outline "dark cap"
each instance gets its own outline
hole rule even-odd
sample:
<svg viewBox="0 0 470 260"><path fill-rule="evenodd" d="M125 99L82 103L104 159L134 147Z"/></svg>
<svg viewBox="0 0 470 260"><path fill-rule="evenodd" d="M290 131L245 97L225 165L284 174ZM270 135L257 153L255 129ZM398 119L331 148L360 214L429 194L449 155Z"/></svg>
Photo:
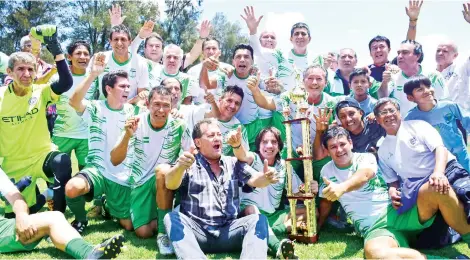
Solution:
<svg viewBox="0 0 470 260"><path fill-rule="evenodd" d="M335 113L339 118L339 110L346 107L352 107L356 108L364 113L365 112L361 109L360 104L353 98L349 97L337 103L337 104L335 108Z"/></svg>

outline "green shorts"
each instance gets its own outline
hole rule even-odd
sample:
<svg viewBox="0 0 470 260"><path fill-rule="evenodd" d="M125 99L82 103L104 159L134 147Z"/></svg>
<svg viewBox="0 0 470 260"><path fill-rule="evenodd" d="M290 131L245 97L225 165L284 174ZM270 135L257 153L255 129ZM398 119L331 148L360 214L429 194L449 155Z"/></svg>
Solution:
<svg viewBox="0 0 470 260"><path fill-rule="evenodd" d="M246 130L250 149L250 151L254 151L256 150L255 143L257 135L259 134L261 130L267 127L271 126L272 120L272 118L265 118L267 119L262 119L256 120L248 124L244 125L244 126Z"/></svg>
<svg viewBox="0 0 470 260"><path fill-rule="evenodd" d="M282 209L284 210L277 210L273 213L268 213L261 211L261 213L267 217L268 223L271 228L276 236L285 236L287 233L287 228L285 224L286 217L287 217L291 210L287 209Z"/></svg>
<svg viewBox="0 0 470 260"><path fill-rule="evenodd" d="M53 182L53 178L48 178L43 170L43 165L46 160L53 152L51 151L36 155L32 157L27 160L17 161L19 160L4 160L1 165L4 172L5 172L9 179L14 179L14 183L18 181L24 177L28 176L32 176L32 183L28 187L23 190L22 195L28 206L30 207L36 204L36 183L37 179L42 179L48 182ZM12 205L5 205L5 213L12 213Z"/></svg>
<svg viewBox="0 0 470 260"><path fill-rule="evenodd" d="M104 177L96 168L92 167L86 167L78 173L86 177L93 187L93 194L84 197L87 201L91 201L93 198L106 194L106 206L112 216L119 219L130 219L130 200L131 188L126 186L121 185Z"/></svg>
<svg viewBox="0 0 470 260"><path fill-rule="evenodd" d="M16 240L16 230L15 232L16 224L15 219L6 219L0 216L0 253L6 253L22 251L30 251L34 249L41 241L41 239L32 243L24 245L20 242Z"/></svg>
<svg viewBox="0 0 470 260"><path fill-rule="evenodd" d="M419 232L428 227L431 226L434 220L435 216L428 220L424 223L420 223L419 218L417 204L412 208L403 214L398 215L396 210L390 205L389 205L386 212L381 216L367 232L364 237L364 244L368 241L375 238L379 237L384 236L392 237L397 243L399 247L409 247L408 242L409 238L415 235Z"/></svg>
<svg viewBox="0 0 470 260"><path fill-rule="evenodd" d="M79 166L82 167L86 165L86 158L88 154L88 139L78 139L62 137L54 136L52 138L52 142L56 145L58 146L59 151L60 151L67 154L71 157L71 152L74 151L78 162Z"/></svg>
<svg viewBox="0 0 470 260"><path fill-rule="evenodd" d="M136 229L149 223L153 220L157 218L158 212L156 201L156 177L154 176L148 180L140 186L133 188L131 192L131 196L130 200L131 206L130 210L131 218L134 229Z"/></svg>

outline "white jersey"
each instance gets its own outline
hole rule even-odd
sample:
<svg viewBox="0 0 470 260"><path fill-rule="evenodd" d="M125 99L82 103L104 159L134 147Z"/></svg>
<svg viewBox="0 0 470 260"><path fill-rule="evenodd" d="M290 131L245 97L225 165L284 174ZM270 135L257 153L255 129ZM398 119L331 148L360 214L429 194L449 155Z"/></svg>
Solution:
<svg viewBox="0 0 470 260"><path fill-rule="evenodd" d="M278 49L273 49L263 48L259 42L259 38L257 34L251 35L249 40L254 52L254 62L259 71L262 78L268 78L270 74L270 70L273 70L274 76L279 79L282 83L285 90L292 90L295 86L295 74L292 65L283 53L283 52Z"/></svg>
<svg viewBox="0 0 470 260"><path fill-rule="evenodd" d="M58 102L56 103L57 113L57 117L54 124L53 135L59 137L71 138L76 139L88 139L88 127L86 123L69 104L69 100L72 95L79 84L86 78L86 74L80 75L72 74L73 80L73 84L71 88L66 92L60 95ZM91 86L85 97L85 99L89 100L93 99L95 89Z"/></svg>
<svg viewBox="0 0 470 260"><path fill-rule="evenodd" d="M250 205L254 205L264 212L270 214L274 213L280 205L282 197L283 191L287 185L287 165L285 161L281 160L280 162L276 161L274 168L279 179L279 182L275 183L263 188L256 188L251 192L245 193L240 187L240 192L241 200L240 204L245 206ZM299 192L299 187L302 183L302 182L295 172L291 165L292 177L292 181L293 193ZM256 170L262 172L264 167L264 163L258 154L254 153L255 157L251 167Z"/></svg>
<svg viewBox="0 0 470 260"><path fill-rule="evenodd" d="M150 115L148 112L139 115L139 121L137 129L129 143L128 155L126 159L129 166L130 176L129 182L132 187L137 187L143 184L155 175L155 169L158 164L174 164L183 151L189 151L192 144L192 139L187 127L183 120L168 117L167 121L163 127L159 129L154 129L150 123Z"/></svg>
<svg viewBox="0 0 470 260"><path fill-rule="evenodd" d="M201 87L197 88L198 94L193 100L194 105L195 104L201 104L205 103L205 98L204 100L205 93L200 84L200 75L202 68L202 63L200 63L190 68L187 74L191 76L195 79L198 86L200 86ZM209 69L208 74L209 78L218 77L224 72L218 69L217 70L211 71ZM223 68L227 68L234 69L232 65L226 63L220 62L219 63L219 67ZM207 90L215 96L216 94L217 93L215 89L210 89L212 90Z"/></svg>
<svg viewBox="0 0 470 260"><path fill-rule="evenodd" d="M317 104L309 104L309 108L307 109L311 111L310 124L310 133L311 143L312 145L315 138L316 132L316 121L312 114L319 115L318 110L320 108L327 108L334 109L338 101L338 97L333 97L323 91L321 101ZM274 99L276 103L276 110L282 114L284 107L288 107L290 111L289 120L293 120L296 115L297 111L297 105L291 101L290 96L290 91L281 94L280 98ZM301 124L291 124L292 134L292 144L294 151L297 147L302 146L302 135Z"/></svg>
<svg viewBox="0 0 470 260"><path fill-rule="evenodd" d="M470 57L468 57L463 64L457 64L453 63L441 72L441 75L444 79L445 84L449 94L449 99L453 101L459 105L466 110L470 110Z"/></svg>
<svg viewBox="0 0 470 260"><path fill-rule="evenodd" d="M106 66L104 72L99 76L95 82L95 84L98 89L100 94L99 99L104 100L105 98L103 93L102 84L102 79L104 75L110 72L120 70L125 70L128 74L128 79L130 83L130 91L128 99L131 99L137 95L139 88L147 89L150 87L149 82L149 76L147 64L146 60L139 55L129 53L129 58L126 62L120 63L115 60L114 56L113 51L104 52L106 59ZM87 72L91 71L91 68L93 64L93 59L87 68Z"/></svg>
<svg viewBox="0 0 470 260"><path fill-rule="evenodd" d="M401 71L393 75L388 87L389 96L398 100L400 105L400 110L403 115L406 115L407 112L417 105L416 103L409 101L405 92L404 91L404 85L410 78ZM429 72L423 71L421 65L420 65L418 73L415 75L421 75L425 76L429 78L434 89L434 97L438 100L440 100L448 97L448 91L445 86L444 80L438 71L434 70Z"/></svg>
<svg viewBox="0 0 470 260"><path fill-rule="evenodd" d="M125 103L122 109L118 110L109 108L107 101L103 100L94 100L92 101L87 101L86 108L82 116L86 121L88 125L88 132L89 136L88 140L89 152L87 158L86 157L87 166L95 167L104 177L114 182L124 186L129 186L128 181L129 177L125 164L121 164L115 167L111 162L110 153L115 146L124 128L126 120L134 115L134 108L131 104Z"/></svg>
<svg viewBox="0 0 470 260"><path fill-rule="evenodd" d="M287 54L288 62L293 66L295 70L299 70L301 78L302 80L303 78L303 73L311 64L312 66L315 57L313 54L307 51L306 54L295 54L294 50L292 48Z"/></svg>
<svg viewBox="0 0 470 260"><path fill-rule="evenodd" d="M363 236L368 230L387 209L390 202L388 192L387 186L377 168L377 163L374 155L367 153L353 153L353 160L351 166L347 168L338 168L333 161L328 162L322 169L320 175L321 181L323 177L337 184L345 182L360 169L372 169L375 174L368 182L359 189L344 194L338 199L341 205L349 217L352 221L357 232ZM319 190L319 197L324 198L322 190L327 187L322 181Z"/></svg>
<svg viewBox="0 0 470 260"><path fill-rule="evenodd" d="M412 120L408 121L402 121L396 136L387 135L378 151L379 165L384 178L387 183L391 183L397 181L399 175L401 179L416 178L421 178L429 175L433 172L435 165L435 149L440 146L444 147L442 139L438 132L427 122L420 120ZM448 152L448 162L457 158L449 152Z"/></svg>
<svg viewBox="0 0 470 260"><path fill-rule="evenodd" d="M12 183L4 171L0 168L0 193L3 197L4 196L9 193L14 191L17 190L16 186Z"/></svg>
<svg viewBox="0 0 470 260"><path fill-rule="evenodd" d="M167 74L163 68L158 69L155 66L155 62L149 60L149 64L154 64L154 66L150 73L151 83L152 87L160 85L162 81L168 78L176 78L181 84L182 89L181 90L181 98L180 103L187 97L197 97L200 93L199 89L200 89L198 82L191 76L183 72L178 71L178 73L174 74Z"/></svg>

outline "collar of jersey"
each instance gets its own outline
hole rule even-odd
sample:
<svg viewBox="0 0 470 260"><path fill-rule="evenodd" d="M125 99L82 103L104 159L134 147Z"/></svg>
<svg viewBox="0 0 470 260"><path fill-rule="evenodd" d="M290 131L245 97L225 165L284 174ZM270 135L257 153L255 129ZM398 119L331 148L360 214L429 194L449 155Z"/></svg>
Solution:
<svg viewBox="0 0 470 260"><path fill-rule="evenodd" d="M163 68L162 72L165 76L170 77L175 77L179 75L179 71L175 74L170 74L166 73L164 69Z"/></svg>
<svg viewBox="0 0 470 260"><path fill-rule="evenodd" d="M165 123L162 127L157 129L158 128L154 128L151 124L150 117L150 113L148 113L147 117L147 121L149 126L153 131L158 132L164 129L165 129L166 126L168 122L168 117Z"/></svg>
<svg viewBox="0 0 470 260"><path fill-rule="evenodd" d="M118 66L123 66L130 62L130 61L132 58L132 53L129 52L129 56L128 60L124 61L126 62L121 63L116 60L114 56L114 52L112 52L112 58L116 64L120 65Z"/></svg>
<svg viewBox="0 0 470 260"><path fill-rule="evenodd" d="M321 93L321 98L319 102L317 103L312 104L315 106L319 105L323 102L324 96L324 92Z"/></svg>
<svg viewBox="0 0 470 260"><path fill-rule="evenodd" d="M248 76L247 76L243 78L244 77L239 77L236 70L235 70L233 75L237 78L243 80L247 79L250 75L249 73Z"/></svg>
<svg viewBox="0 0 470 260"><path fill-rule="evenodd" d="M298 57L306 57L308 53L308 52L307 50L305 54L296 54L294 50L295 49L291 49L292 54Z"/></svg>
<svg viewBox="0 0 470 260"><path fill-rule="evenodd" d="M124 104L121 109L114 109L110 107L108 102L109 101L105 100L105 104L108 109L112 111L117 111L115 112L120 111L122 111L124 107Z"/></svg>
<svg viewBox="0 0 470 260"><path fill-rule="evenodd" d="M422 71L422 67L419 63L419 70L417 74L415 75L412 76L421 75ZM401 72L403 77L406 79L411 78L407 76L407 74L406 76L402 70Z"/></svg>

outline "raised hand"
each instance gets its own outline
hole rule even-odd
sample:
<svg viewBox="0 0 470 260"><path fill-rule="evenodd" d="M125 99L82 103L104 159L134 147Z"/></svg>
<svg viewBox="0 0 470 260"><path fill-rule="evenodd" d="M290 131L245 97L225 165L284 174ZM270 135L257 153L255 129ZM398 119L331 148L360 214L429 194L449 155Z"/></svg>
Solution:
<svg viewBox="0 0 470 260"><path fill-rule="evenodd" d="M423 3L423 1L421 0L410 0L409 3L409 7L405 7L406 11L406 13L409 17L410 20L417 20L420 12L421 7Z"/></svg>
<svg viewBox="0 0 470 260"><path fill-rule="evenodd" d="M193 146L191 146L189 150L190 151L186 151L178 158L177 163L180 167L182 167L186 169L190 168L193 163L194 163L195 159L195 154L197 154L197 151L195 147Z"/></svg>
<svg viewBox="0 0 470 260"><path fill-rule="evenodd" d="M110 20L111 26L116 26L122 24L126 16L122 16L122 13L121 8L119 4L115 4L117 5L112 5L111 10L108 10L108 12L110 16Z"/></svg>
<svg viewBox="0 0 470 260"><path fill-rule="evenodd" d="M275 68L270 68L269 71L269 76L264 82L266 87L266 91L273 94L277 95L281 93L283 89L282 87L282 83L276 78L275 73L276 75Z"/></svg>
<svg viewBox="0 0 470 260"><path fill-rule="evenodd" d="M388 84L391 80L392 73L390 67L390 65L388 64L385 65L385 70L382 75L382 83L384 84Z"/></svg>
<svg viewBox="0 0 470 260"><path fill-rule="evenodd" d="M201 26L199 30L199 37L204 39L208 37L210 33L211 29L211 24L209 20L204 20L201 25Z"/></svg>
<svg viewBox="0 0 470 260"><path fill-rule="evenodd" d="M91 70L91 74L97 76L104 72L106 65L106 58L104 53L100 52L96 54L95 55Z"/></svg>
<svg viewBox="0 0 470 260"><path fill-rule="evenodd" d="M241 145L242 139L242 134L241 127L240 124L237 128L237 130L230 131L227 135L226 139L226 143L232 147L238 147Z"/></svg>
<svg viewBox="0 0 470 260"><path fill-rule="evenodd" d="M154 22L150 20L148 22L147 20L141 28L138 35L141 39L145 39L149 37L152 33L154 28L155 22Z"/></svg>
<svg viewBox="0 0 470 260"><path fill-rule="evenodd" d="M324 198L328 200L333 202L339 199L345 192L342 185L331 181L324 177L322 177L323 181L324 182L326 186L323 190L322 193Z"/></svg>
<svg viewBox="0 0 470 260"><path fill-rule="evenodd" d="M258 89L259 84L260 80L260 74L261 73L257 72L256 76L250 76L247 80L247 84L248 90L249 88L252 92L257 89Z"/></svg>
<svg viewBox="0 0 470 260"><path fill-rule="evenodd" d="M463 6L464 10L462 12L465 20L469 23L470 23L470 2L467 2L469 3L463 4Z"/></svg>
<svg viewBox="0 0 470 260"><path fill-rule="evenodd" d="M216 103L215 97L212 93L207 91L208 90L205 90L205 94L204 98L207 103L210 104Z"/></svg>
<svg viewBox="0 0 470 260"><path fill-rule="evenodd" d="M267 180L271 183L277 183L279 180L276 173L275 169L271 167L269 167L267 158L264 160L263 173L264 175Z"/></svg>
<svg viewBox="0 0 470 260"><path fill-rule="evenodd" d="M333 110L329 108L318 108L318 116L315 114L313 114L314 118L316 121L316 130L322 132L326 132L324 131L328 130L329 125L329 121L331 117L332 113Z"/></svg>
<svg viewBox="0 0 470 260"><path fill-rule="evenodd" d="M244 8L245 17L242 15L240 15L245 22L246 22L248 29L249 27L250 35L252 35L256 34L257 30L258 27L260 22L263 17L264 16L261 16L258 18L257 19L254 13L254 9L251 5L251 7L248 6Z"/></svg>
<svg viewBox="0 0 470 260"><path fill-rule="evenodd" d="M133 117L128 119L127 119L125 123L125 134L129 137L133 136L138 127L138 124L140 120L141 119L137 117Z"/></svg>
<svg viewBox="0 0 470 260"><path fill-rule="evenodd" d="M179 118L184 119L184 115L176 108L173 108L170 113L170 115L174 118Z"/></svg>
<svg viewBox="0 0 470 260"><path fill-rule="evenodd" d="M218 50L214 55L207 58L203 61L203 66L209 70L212 71L216 70L219 66L219 58L221 54L220 50Z"/></svg>

